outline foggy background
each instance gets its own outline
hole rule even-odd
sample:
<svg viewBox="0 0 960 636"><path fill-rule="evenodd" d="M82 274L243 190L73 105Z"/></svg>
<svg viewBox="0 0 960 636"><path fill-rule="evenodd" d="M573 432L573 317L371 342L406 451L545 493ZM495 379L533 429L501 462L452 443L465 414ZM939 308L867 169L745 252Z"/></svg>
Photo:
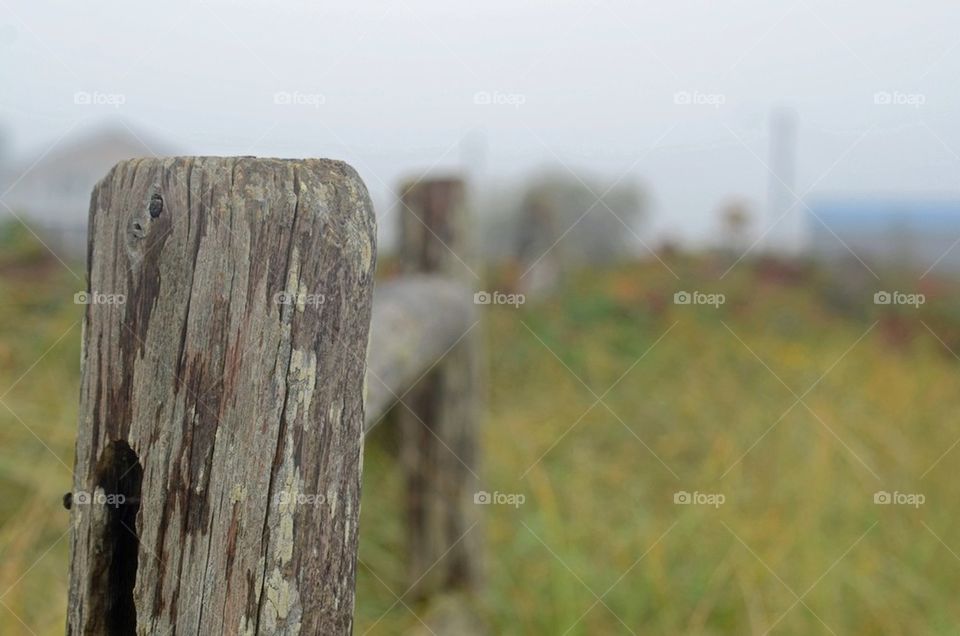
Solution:
<svg viewBox="0 0 960 636"><path fill-rule="evenodd" d="M960 92L954 80L960 61L956 28L960 7L952 3L715 2L458 2L278 3L205 1L131 7L128 3L5 2L0 3L0 122L8 185L40 158L88 132L119 129L137 137L143 153L332 157L350 161L365 179L381 215L392 207L397 180L425 172L466 171L478 200L524 176L548 169L642 188L646 205L636 235L651 247L664 239L691 245L710 243L718 231L717 210L731 199L743 200L751 210L753 239L768 231L760 245L799 247L809 242L810 226L800 205L773 228L771 223L794 199L776 188L780 178L807 202L819 195L950 198L958 194L960 131L956 118ZM771 149L771 120L779 116L793 122L788 128L785 169ZM92 95L91 103L77 103L77 93Z"/></svg>
<svg viewBox="0 0 960 636"><path fill-rule="evenodd" d="M454 546L408 520L422 500L408 449L431 438L382 424L365 442L355 618L358 634L471 634L467 628L431 630L435 617L457 606L478 634L818 634L956 634L960 618L960 511L954 469L960 449L960 35L960 4L953 2L702 1L342 2L214 0L155 3L0 0L0 534L0 634L62 635L68 601L71 515L63 509L77 450L81 352L125 350L117 341L80 344L104 295L83 275L91 188L120 160L133 157L210 155L339 158L355 167L371 192L379 223L378 291L409 283L411 259L393 249L402 222L416 255L451 261L442 276L462 282L462 303L483 368L474 427L456 425L476 446L460 464L481 482L462 510L480 519L482 584L461 599L451 577L441 598L419 599L409 540L426 536L449 552ZM416 294L394 294L432 319L411 329L371 326L404 353L440 343L454 314ZM241 356L223 364L224 374L248 373ZM223 396L225 383L204 371L200 378ZM440 387L461 381L438 381L430 366L419 378ZM182 429L207 422L187 409ZM224 287L224 307L239 298ZM171 214L206 214L189 206Z"/></svg>

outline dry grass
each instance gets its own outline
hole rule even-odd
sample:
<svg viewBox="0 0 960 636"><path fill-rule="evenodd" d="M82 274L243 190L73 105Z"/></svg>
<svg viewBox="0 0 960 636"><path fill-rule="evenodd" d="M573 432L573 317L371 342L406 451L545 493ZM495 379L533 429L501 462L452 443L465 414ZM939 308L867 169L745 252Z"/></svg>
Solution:
<svg viewBox="0 0 960 636"><path fill-rule="evenodd" d="M766 633L948 634L960 623L960 607L953 592L960 583L960 544L952 472L960 448L943 455L960 437L960 377L957 361L914 316L894 339L884 328L890 309L872 306L873 287L864 285L851 296L852 311L825 308L838 283L809 272L794 282L767 281L755 266L745 266L719 285L708 261L673 262L680 283L656 263L580 278L552 302L492 310L486 325L491 387L490 413L484 429L486 490L526 494L522 508L483 508L490 560L485 604L497 634L719 634ZM389 467L380 464L367 475L362 554L397 594L404 589L395 564L401 529L383 525L377 492L391 491ZM394 601L392 595L368 572L361 572L359 634ZM725 292L728 301L718 309L676 306L670 302L676 288ZM397 634L417 624L410 612L398 604L370 633ZM925 494L921 508L874 505L877 490ZM724 494L721 507L674 505L675 491ZM920 309L924 321L943 320L942 306Z"/></svg>
<svg viewBox="0 0 960 636"><path fill-rule="evenodd" d="M960 623L960 539L953 471L959 457L960 376L957 361L917 319L919 315L948 345L959 324L935 297L915 314L885 312L871 305L872 288L842 292L848 302L836 304L837 283L809 273L791 282L766 279L756 265L744 264L718 285L715 266L706 261L677 260L678 281L655 262L577 278L556 298L518 309L491 307L485 321L490 397L483 435L485 489L526 495L520 509L490 505L482 510L489 557L483 608L497 634L710 634L773 633L948 634ZM71 301L79 282L57 267L36 275L0 273L0 396L0 634L54 634L63 632L68 551L67 518L59 498L70 486L78 390L79 310ZM371 440L366 457L357 634L398 634L419 624L394 595L404 591L400 516L400 487L393 469L390 434ZM719 309L672 305L676 289L722 290L728 299ZM923 493L927 501L919 508L874 505L875 490ZM675 491L724 494L720 508L673 504Z"/></svg>

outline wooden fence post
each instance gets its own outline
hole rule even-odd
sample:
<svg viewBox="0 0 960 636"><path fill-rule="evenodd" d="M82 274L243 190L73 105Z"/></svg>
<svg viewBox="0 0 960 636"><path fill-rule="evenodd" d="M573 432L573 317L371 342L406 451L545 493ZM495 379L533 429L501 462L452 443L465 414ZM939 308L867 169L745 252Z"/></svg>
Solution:
<svg viewBox="0 0 960 636"><path fill-rule="evenodd" d="M362 395L375 263L375 221L366 188L351 167L336 161L238 158L168 158L122 161L96 187L92 195L79 428L71 509L72 540L67 634L349 634L353 619L363 421Z"/></svg>
<svg viewBox="0 0 960 636"><path fill-rule="evenodd" d="M407 514L409 569L413 597L422 599L437 593L475 587L480 573L480 531L475 526L479 515L472 499L478 487L477 473L479 410L477 320L475 316L457 341L407 394L396 411L401 441L401 459L407 487ZM400 218L401 232L400 261L403 272L438 274L463 281L473 277L465 263L469 258L464 185L458 178L408 183L402 187ZM470 304L470 287L464 287L465 303Z"/></svg>

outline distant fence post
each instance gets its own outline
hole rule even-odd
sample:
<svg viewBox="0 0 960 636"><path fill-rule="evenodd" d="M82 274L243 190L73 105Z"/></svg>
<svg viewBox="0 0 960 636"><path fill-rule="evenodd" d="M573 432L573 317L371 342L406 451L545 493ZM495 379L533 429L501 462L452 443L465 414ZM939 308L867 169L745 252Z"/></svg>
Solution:
<svg viewBox="0 0 960 636"><path fill-rule="evenodd" d="M365 187L351 167L335 161L238 158L170 158L123 161L96 186L92 197L80 411L71 512L72 544L67 632L72 635L183 634L350 634L353 620L363 421L362 395L375 263L375 220Z"/></svg>
<svg viewBox="0 0 960 636"><path fill-rule="evenodd" d="M415 598L424 598L439 592L474 588L480 574L480 530L474 527L479 516L472 498L477 491L479 406L478 371L478 328L474 319L459 339L403 399L404 405L396 409L401 442L401 459L406 481L409 574ZM463 261L468 261L470 253L466 228L465 189L462 181L450 178L420 181L402 186L400 218L401 233L400 258L402 272L438 274L467 282L472 276ZM472 295L467 286L464 294Z"/></svg>

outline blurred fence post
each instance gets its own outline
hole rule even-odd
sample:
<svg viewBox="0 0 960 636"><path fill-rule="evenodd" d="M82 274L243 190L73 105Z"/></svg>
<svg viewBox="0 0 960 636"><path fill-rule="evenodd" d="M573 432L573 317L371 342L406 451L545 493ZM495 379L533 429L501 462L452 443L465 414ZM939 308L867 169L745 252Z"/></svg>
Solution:
<svg viewBox="0 0 960 636"><path fill-rule="evenodd" d="M401 442L401 463L405 474L409 569L413 597L424 598L442 592L475 588L480 574L480 529L475 527L479 516L473 497L478 488L477 472L479 412L478 331L476 317L454 343L406 394L396 412ZM400 262L402 272L438 274L465 282L471 274L468 266L470 251L466 227L465 187L461 179L423 180L401 186L400 230ZM470 304L468 287L464 286L465 302Z"/></svg>
<svg viewBox="0 0 960 636"><path fill-rule="evenodd" d="M375 221L365 186L350 166L335 161L189 157L123 161L97 185L92 195L79 426L71 507L71 560L67 634L350 634L353 622L363 422L362 394L375 262Z"/></svg>

